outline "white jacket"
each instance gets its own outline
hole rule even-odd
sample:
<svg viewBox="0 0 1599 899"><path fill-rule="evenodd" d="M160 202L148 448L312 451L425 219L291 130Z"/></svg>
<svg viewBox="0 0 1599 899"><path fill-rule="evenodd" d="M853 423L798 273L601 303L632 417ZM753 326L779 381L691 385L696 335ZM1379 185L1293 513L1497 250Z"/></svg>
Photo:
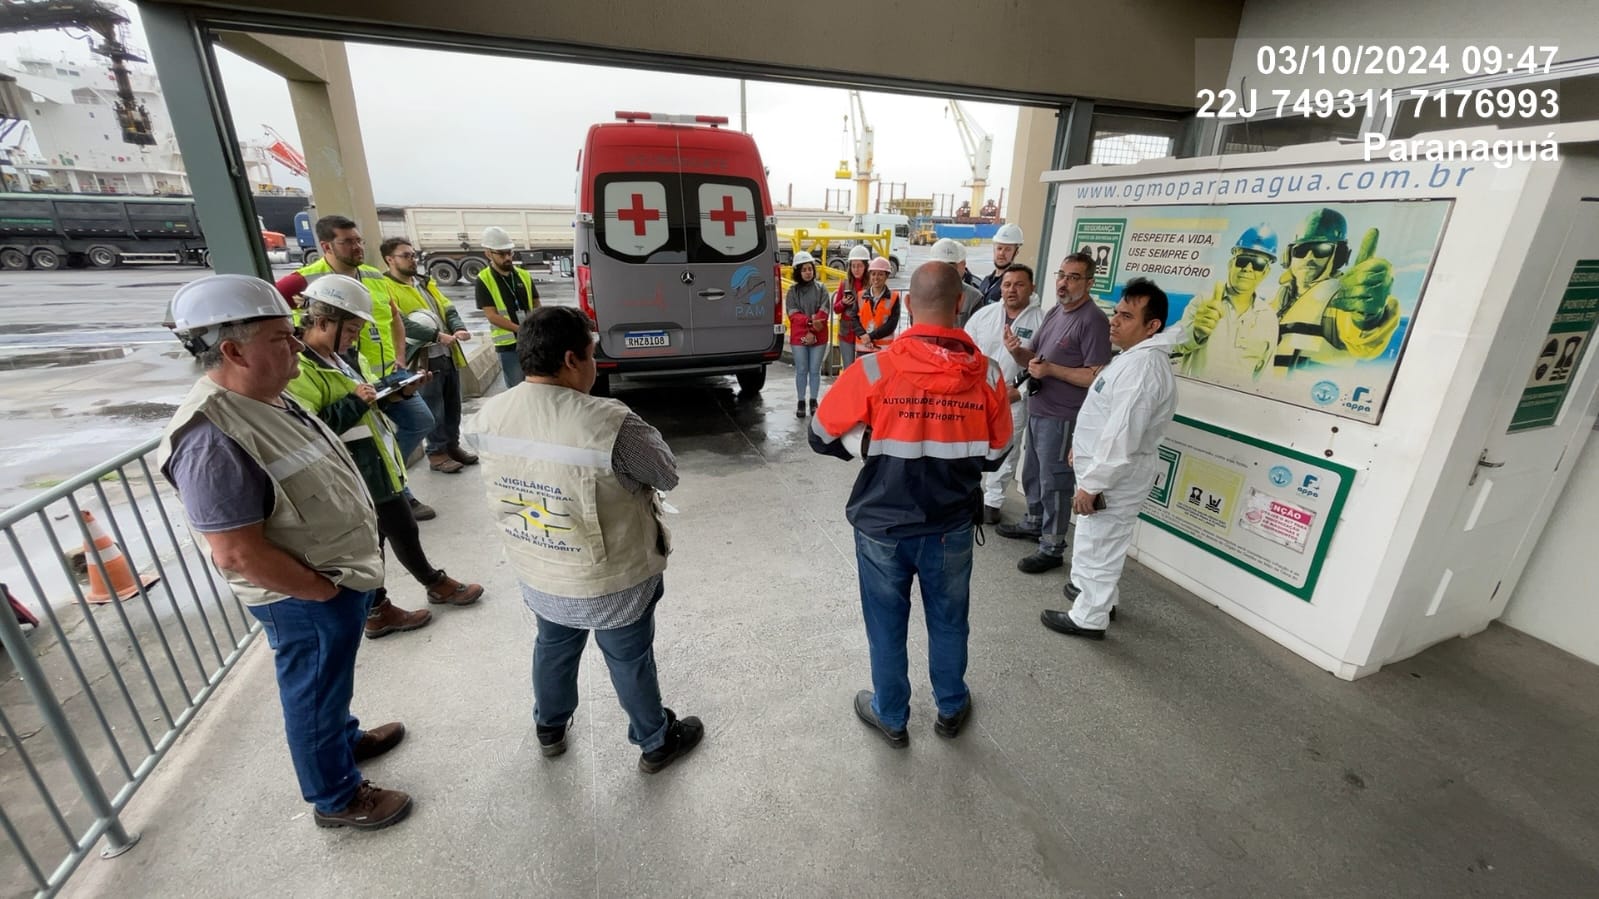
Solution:
<svg viewBox="0 0 1599 899"><path fill-rule="evenodd" d="M1119 354L1101 373L1089 390L1073 432L1074 468L1078 487L1088 493L1147 493L1156 474L1157 449L1166 425L1174 417L1177 400L1176 382L1168 355L1181 336L1181 329L1168 329Z"/></svg>
<svg viewBox="0 0 1599 899"><path fill-rule="evenodd" d="M1006 318L1004 303L990 303L973 314L964 327L978 348L985 356L998 362L1007 384L1013 384L1022 368L1004 346L1003 335ZM1031 349L1036 332L1043 320L1045 313L1035 296L1010 326L1024 348Z"/></svg>

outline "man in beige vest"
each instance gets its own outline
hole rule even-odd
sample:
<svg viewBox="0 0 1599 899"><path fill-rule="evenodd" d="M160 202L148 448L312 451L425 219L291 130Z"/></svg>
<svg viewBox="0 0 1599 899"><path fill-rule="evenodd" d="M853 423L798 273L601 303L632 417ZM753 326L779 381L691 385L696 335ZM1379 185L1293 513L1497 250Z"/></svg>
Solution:
<svg viewBox="0 0 1599 899"><path fill-rule="evenodd" d="M179 493L190 527L210 550L212 561L263 628L272 647L289 749L304 800L312 803L317 826L376 830L404 820L412 801L404 792L376 788L364 780L356 763L390 751L405 737L405 727L396 721L365 732L350 711L356 657L373 591L384 582L373 503L360 472L338 436L283 393L299 369L300 342L294 336L289 307L269 282L241 275L213 275L179 288L172 303L175 331L206 368L163 432L157 456L161 471Z"/></svg>
<svg viewBox="0 0 1599 899"><path fill-rule="evenodd" d="M579 311L565 306L534 308L518 328L517 353L525 380L489 399L467 425L467 438L479 451L489 503L528 607L536 614L538 630L532 666L536 734L545 757L564 753L568 727L578 702L578 664L591 629L606 662L619 701L629 719L629 740L642 749L639 770L653 774L694 749L705 732L698 717L679 718L661 702L653 650L655 605L663 595L663 576L670 547L657 490L671 490L678 482L674 456L659 433L617 400L590 397L596 377L593 323Z"/></svg>

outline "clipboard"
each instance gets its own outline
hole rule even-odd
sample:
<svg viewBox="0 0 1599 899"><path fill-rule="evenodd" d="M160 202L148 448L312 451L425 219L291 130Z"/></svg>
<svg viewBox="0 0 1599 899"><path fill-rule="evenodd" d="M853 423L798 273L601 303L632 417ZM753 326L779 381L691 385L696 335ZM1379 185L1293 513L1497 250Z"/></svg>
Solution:
<svg viewBox="0 0 1599 899"><path fill-rule="evenodd" d="M376 399L381 400L425 378L425 373L419 372L417 373L409 373L402 379L392 381L393 375L381 379L373 385L376 389Z"/></svg>

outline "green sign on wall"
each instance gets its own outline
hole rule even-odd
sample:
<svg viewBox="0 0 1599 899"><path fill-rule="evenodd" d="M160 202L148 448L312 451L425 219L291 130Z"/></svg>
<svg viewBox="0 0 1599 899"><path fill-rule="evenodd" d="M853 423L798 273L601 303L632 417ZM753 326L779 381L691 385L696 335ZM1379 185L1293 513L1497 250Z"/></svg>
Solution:
<svg viewBox="0 0 1599 899"><path fill-rule="evenodd" d="M1127 222L1124 218L1078 219L1074 224L1073 251L1085 253L1096 261L1096 271L1090 290L1100 294L1108 294L1113 288L1115 281L1114 275L1119 265Z"/></svg>
<svg viewBox="0 0 1599 899"><path fill-rule="evenodd" d="M1509 433L1552 426L1558 418L1571 383L1599 320L1599 259L1577 261L1547 334L1541 343L1526 385L1514 412L1508 429Z"/></svg>

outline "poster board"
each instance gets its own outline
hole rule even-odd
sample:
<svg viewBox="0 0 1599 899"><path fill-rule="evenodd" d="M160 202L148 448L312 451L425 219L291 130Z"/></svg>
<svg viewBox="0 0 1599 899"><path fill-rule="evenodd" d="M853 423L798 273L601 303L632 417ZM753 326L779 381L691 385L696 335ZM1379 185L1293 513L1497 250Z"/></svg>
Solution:
<svg viewBox="0 0 1599 899"><path fill-rule="evenodd" d="M1168 323L1187 329L1187 335L1172 356L1178 376L1364 422L1377 423L1403 354L1407 334L1418 309L1454 201L1434 200L1100 207L1078 207L1073 220L1072 249L1089 254L1098 264L1092 290L1106 311L1129 280L1148 277L1165 290L1170 300Z"/></svg>
<svg viewBox="0 0 1599 899"><path fill-rule="evenodd" d="M1313 594L1355 474L1352 468L1180 415L1168 427L1158 451L1157 479L1145 501L1140 518L1308 602Z"/></svg>

